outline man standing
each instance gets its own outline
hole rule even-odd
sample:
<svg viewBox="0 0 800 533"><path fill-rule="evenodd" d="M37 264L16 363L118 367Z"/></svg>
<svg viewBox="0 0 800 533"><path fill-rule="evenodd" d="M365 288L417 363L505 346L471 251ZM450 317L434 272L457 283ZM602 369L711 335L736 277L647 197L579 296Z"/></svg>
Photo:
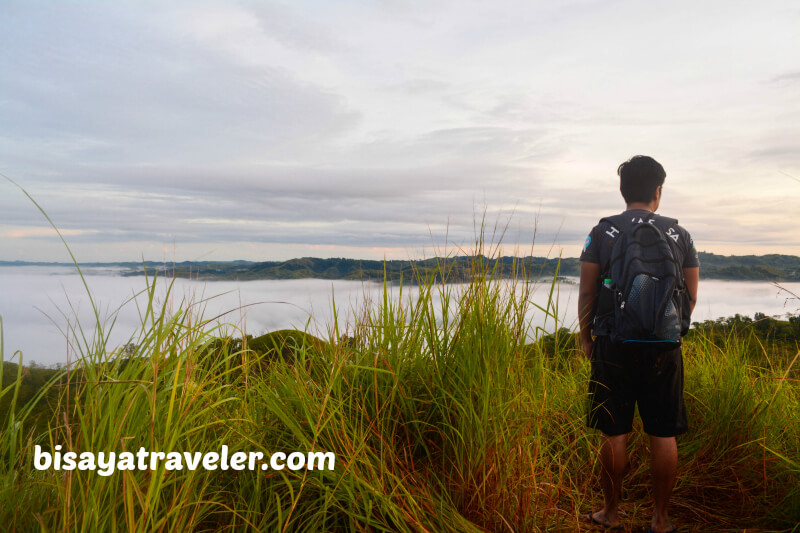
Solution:
<svg viewBox="0 0 800 533"><path fill-rule="evenodd" d="M600 453L601 479L605 507L586 517L604 528L622 529L618 511L618 498L626 463L626 438L632 427L634 407L638 404L645 432L649 435L654 502L651 532L656 533L676 531L668 516L668 503L675 481L678 460L676 436L688 430L683 397L683 373L682 356L679 342L637 341L621 342L616 323L624 320L618 316L626 304L614 283L622 281L609 279L613 261L619 264L620 245L615 251L614 244L627 232L627 239L639 224L652 224L658 227L668 246L668 261L677 263L675 282L681 296L677 301L680 335L685 335L696 300L699 275L699 262L690 234L673 220L656 215L666 174L662 166L649 156L636 156L619 165L620 188L627 209L612 221L604 219L592 229L581 255L579 300L580 336L584 352L591 361L588 425L603 433ZM655 315L665 313L663 305Z"/></svg>

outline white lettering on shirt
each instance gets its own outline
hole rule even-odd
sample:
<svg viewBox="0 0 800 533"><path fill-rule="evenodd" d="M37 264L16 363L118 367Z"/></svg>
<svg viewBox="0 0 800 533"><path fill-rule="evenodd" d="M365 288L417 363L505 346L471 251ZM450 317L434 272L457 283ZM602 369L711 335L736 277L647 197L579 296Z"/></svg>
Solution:
<svg viewBox="0 0 800 533"><path fill-rule="evenodd" d="M670 227L668 231L667 232L667 236L671 238L677 243L679 238L679 234L675 231L674 227Z"/></svg>

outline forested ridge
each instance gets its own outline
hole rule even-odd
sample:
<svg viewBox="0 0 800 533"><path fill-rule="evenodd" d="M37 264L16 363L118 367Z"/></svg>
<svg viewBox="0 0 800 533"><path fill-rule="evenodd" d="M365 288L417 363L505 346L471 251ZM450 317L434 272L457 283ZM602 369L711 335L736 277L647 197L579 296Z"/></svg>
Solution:
<svg viewBox="0 0 800 533"><path fill-rule="evenodd" d="M263 262L243 261L156 262L84 263L84 267L121 267L120 275L131 276L157 273L172 276L214 280L301 279L384 280L414 282L432 276L452 282L466 281L470 278L473 264L470 256L460 256L455 258L433 258L421 260L368 260L364 259L303 257L282 261L267 261ZM700 251L701 279L769 281L800 281L800 257L780 254L735 256L725 256ZM579 276L580 261L576 258L516 257L506 256L493 259L483 258L494 272L496 278L513 277L526 277ZM0 262L0 266L67 266L60 263Z"/></svg>

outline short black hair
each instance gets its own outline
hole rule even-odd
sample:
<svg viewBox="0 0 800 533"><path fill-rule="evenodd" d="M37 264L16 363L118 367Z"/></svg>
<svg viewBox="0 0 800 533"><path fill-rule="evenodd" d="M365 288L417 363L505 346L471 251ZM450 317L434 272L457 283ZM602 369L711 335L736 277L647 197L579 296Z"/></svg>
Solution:
<svg viewBox="0 0 800 533"><path fill-rule="evenodd" d="M638 202L650 202L653 198L658 187L664 184L666 173L662 165L649 156L637 155L620 165L617 171L620 178L620 191L627 204Z"/></svg>

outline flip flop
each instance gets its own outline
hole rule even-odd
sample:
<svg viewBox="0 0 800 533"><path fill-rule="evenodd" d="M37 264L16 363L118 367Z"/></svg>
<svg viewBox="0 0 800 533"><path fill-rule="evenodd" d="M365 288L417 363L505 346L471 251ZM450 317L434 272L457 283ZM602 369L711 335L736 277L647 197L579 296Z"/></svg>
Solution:
<svg viewBox="0 0 800 533"><path fill-rule="evenodd" d="M603 523L594 518L593 513L594 512L590 512L583 515L582 514L582 518L592 522L593 524L603 528L607 531L620 531L624 530L624 525L620 523L614 526L610 526Z"/></svg>
<svg viewBox="0 0 800 533"><path fill-rule="evenodd" d="M599 526L603 528L608 531L612 531L617 530L619 531L624 530L624 525L620 523L615 526L609 526L597 520L592 516L591 515L591 520L594 524Z"/></svg>

